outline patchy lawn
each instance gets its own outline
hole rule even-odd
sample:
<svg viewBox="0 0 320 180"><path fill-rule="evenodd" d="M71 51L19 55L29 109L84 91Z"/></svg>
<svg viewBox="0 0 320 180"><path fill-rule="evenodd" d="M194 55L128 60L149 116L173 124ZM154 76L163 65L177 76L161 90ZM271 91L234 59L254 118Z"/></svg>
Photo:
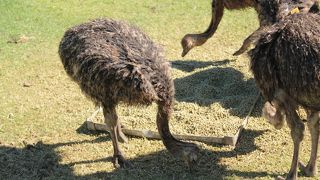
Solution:
<svg viewBox="0 0 320 180"><path fill-rule="evenodd" d="M58 44L65 30L74 25L99 17L107 17L125 20L139 26L157 42L165 47L167 60L172 62L172 72L175 79L176 97L172 131L204 134L225 133L230 122L243 120L257 92L252 75L249 71L249 62L246 56L233 57L232 53L237 49L248 34L257 28L258 22L253 10L227 12L215 36L203 46L193 49L184 60L180 56L181 52L180 41L184 34L203 31L209 23L211 15L210 0L186 0L182 1L164 0L155 1L145 0L134 1L124 0L120 1L112 0L99 1L95 0L80 1L76 0L63 1L59 0L2 0L0 4L0 133L0 179L35 179L40 178L61 179L202 179L270 179L287 173L290 167L293 147L288 128L276 130L261 117L262 100L257 104L248 126L241 136L236 147L197 143L201 148L201 158L197 166L191 171L184 166L182 162L173 158L165 149L161 141L130 137L128 144L121 144L127 158L133 163L134 167L130 169L115 169L111 163L112 145L109 134L90 132L83 126L84 121L94 110L93 104L81 94L80 89L66 75L58 57ZM119 116L133 124L137 118L137 125L141 122L148 121L149 127L155 129L155 112L151 106L149 115L143 114L141 108L128 108L120 106ZM302 146L301 160L306 163L309 157L310 139L307 132ZM300 174L301 179L307 179Z"/></svg>

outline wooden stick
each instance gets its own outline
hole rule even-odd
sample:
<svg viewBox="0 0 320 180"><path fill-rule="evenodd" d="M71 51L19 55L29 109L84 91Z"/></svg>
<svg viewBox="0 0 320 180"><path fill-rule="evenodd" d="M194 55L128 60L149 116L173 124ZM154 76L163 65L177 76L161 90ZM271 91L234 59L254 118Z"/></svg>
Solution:
<svg viewBox="0 0 320 180"><path fill-rule="evenodd" d="M253 110L261 95L261 93L259 93L256 98L253 105L251 107L247 115L241 125L238 129L238 130L234 137L235 137L236 141L235 139L234 146L237 143L239 136L243 130L247 125L249 121L248 121L251 114Z"/></svg>
<svg viewBox="0 0 320 180"><path fill-rule="evenodd" d="M183 140L197 141L201 142L210 143L216 143L230 145L234 146L236 144L240 134L245 127L248 123L249 116L250 116L254 107L260 96L260 93L259 95L250 109L245 119L242 123L237 132L235 136L213 137L206 136L188 135L181 135L173 134L173 135L176 139ZM127 135L152 139L161 139L161 138L158 132L147 130L135 130L124 128L122 128L123 133ZM105 124L93 122L93 120L98 113L103 109L99 108L86 120L87 127L89 130L93 130L104 131L110 132L110 128Z"/></svg>
<svg viewBox="0 0 320 180"><path fill-rule="evenodd" d="M223 142L228 142L228 140L224 140L224 138L214 137L199 136L193 135L179 135L173 134L173 135L176 139L183 140L187 140L204 142L211 143L215 143L226 144ZM135 130L124 128L122 128L122 132L127 135L132 136L141 137L151 139L161 139L161 138L158 132L153 131L149 130ZM105 131L110 132L110 128L105 124L100 123L96 123L91 120L88 118L86 122L88 130L92 130ZM229 137L226 138L229 139Z"/></svg>

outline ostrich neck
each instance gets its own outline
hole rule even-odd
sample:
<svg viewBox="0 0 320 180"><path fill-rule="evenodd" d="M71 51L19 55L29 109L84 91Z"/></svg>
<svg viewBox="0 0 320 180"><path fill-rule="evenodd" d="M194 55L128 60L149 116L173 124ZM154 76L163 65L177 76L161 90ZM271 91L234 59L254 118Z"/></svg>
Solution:
<svg viewBox="0 0 320 180"><path fill-rule="evenodd" d="M224 10L224 8L226 8L230 10L242 9L250 7L252 7L256 8L258 3L257 0L237 0L239 1L231 0L213 0L212 3L212 16L210 24L206 31L200 34L198 34L197 39L198 37L197 42L199 41L199 44L207 42L206 41L206 40L212 37L216 31L218 27L223 16Z"/></svg>
<svg viewBox="0 0 320 180"><path fill-rule="evenodd" d="M193 44L196 46L200 46L204 44L212 35L210 36L211 35L207 33L204 33L200 34L192 34Z"/></svg>
<svg viewBox="0 0 320 180"><path fill-rule="evenodd" d="M212 16L210 24L206 31L202 33L198 34L190 34L191 37L193 42L191 43L196 46L200 46L205 43L208 39L212 37L217 29L218 26L222 18L224 9L222 0L213 0L212 3Z"/></svg>
<svg viewBox="0 0 320 180"><path fill-rule="evenodd" d="M212 16L210 24L206 31L201 34L200 35L200 39L203 38L205 39L204 43L207 39L211 38L217 29L220 22L223 16L224 8L224 6L223 1L219 0L213 0L212 5Z"/></svg>

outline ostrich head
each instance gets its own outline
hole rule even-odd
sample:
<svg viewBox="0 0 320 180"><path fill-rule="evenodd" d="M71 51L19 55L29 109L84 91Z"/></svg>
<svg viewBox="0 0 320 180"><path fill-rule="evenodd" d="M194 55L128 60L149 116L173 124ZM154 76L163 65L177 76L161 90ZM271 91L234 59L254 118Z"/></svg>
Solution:
<svg viewBox="0 0 320 180"><path fill-rule="evenodd" d="M206 42L208 38L204 37L205 36L200 36L197 34L186 34L183 38L181 42L181 44L183 48L182 57L184 57L190 50L196 46L200 46Z"/></svg>
<svg viewBox="0 0 320 180"><path fill-rule="evenodd" d="M199 150L200 151L198 146L194 144L186 144L182 151L181 156L181 158L187 166L191 168L193 166L197 163L199 156L198 158L199 154Z"/></svg>
<svg viewBox="0 0 320 180"><path fill-rule="evenodd" d="M210 37L212 37L216 30L222 18L224 9L223 0L213 0L212 3L212 18L209 26L207 30L204 32L200 34L188 34L184 36L181 42L182 48L183 48L182 57L184 57L190 50L196 46L200 46L206 42Z"/></svg>

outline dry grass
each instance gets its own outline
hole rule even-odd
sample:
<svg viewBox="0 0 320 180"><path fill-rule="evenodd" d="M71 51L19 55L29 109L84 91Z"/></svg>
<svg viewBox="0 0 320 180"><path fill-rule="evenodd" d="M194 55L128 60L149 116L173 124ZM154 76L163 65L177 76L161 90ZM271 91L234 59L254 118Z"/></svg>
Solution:
<svg viewBox="0 0 320 180"><path fill-rule="evenodd" d="M88 0L50 1L52 0L36 1L2 0L0 4L1 15L0 20L0 171L0 179L106 179L270 179L288 172L290 165L293 148L288 129L276 130L261 118L261 101L255 109L248 126L235 147L198 143L201 147L201 158L197 166L190 171L179 161L173 158L165 149L161 141L136 138L129 138L129 143L121 145L127 157L135 166L131 169L114 169L110 158L112 154L112 144L108 135L103 133L89 132L82 126L85 120L94 110L93 104L81 94L80 90L65 74L57 53L58 44L65 30L70 26L101 16L124 19L141 27L156 41L163 45L166 50L167 58L173 65L172 72L175 79L176 99L174 117L171 123L172 131L176 132L209 135L224 135L234 130L240 120L244 118L257 92L248 65L248 59L244 56L235 58L230 55L240 46L242 39L257 27L256 16L252 10L227 12L216 35L203 46L192 50L186 59L181 58L180 38L186 33L203 31L209 22L210 16L210 1L200 0L196 2L192 0L178 1L167 0L153 1L115 1L111 0L101 1ZM131 127L145 126L155 129L155 117L154 106L147 108L129 108L122 105L119 109L119 116ZM302 146L301 161L308 161L310 140L308 132ZM306 178L300 175L302 180ZM18 43L7 43L9 41Z"/></svg>

